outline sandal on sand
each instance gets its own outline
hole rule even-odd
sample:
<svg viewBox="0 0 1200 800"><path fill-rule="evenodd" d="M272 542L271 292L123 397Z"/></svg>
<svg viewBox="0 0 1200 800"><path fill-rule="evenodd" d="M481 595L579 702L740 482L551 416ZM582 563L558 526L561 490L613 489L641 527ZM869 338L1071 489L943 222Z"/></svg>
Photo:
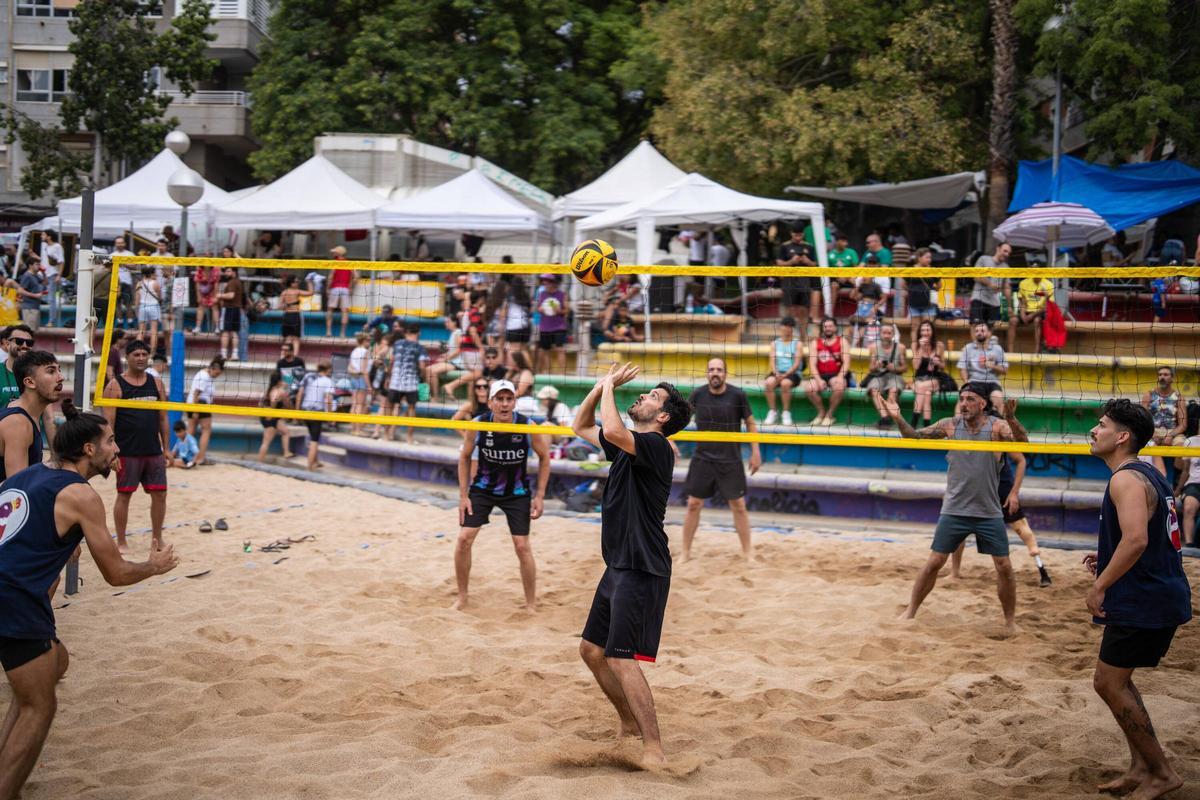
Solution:
<svg viewBox="0 0 1200 800"><path fill-rule="evenodd" d="M225 531L229 530L229 526L224 518L218 518L215 523L215 529L221 531Z"/></svg>
<svg viewBox="0 0 1200 800"><path fill-rule="evenodd" d="M285 541L279 540L259 548L260 552L280 552L289 548L289 546Z"/></svg>
<svg viewBox="0 0 1200 800"><path fill-rule="evenodd" d="M213 526L209 521L205 520L200 525L198 530L202 533L211 533L213 530Z"/></svg>
<svg viewBox="0 0 1200 800"><path fill-rule="evenodd" d="M310 534L297 538L288 538L286 541L290 544L296 544L303 543L309 541L313 541L316 539L315 535Z"/></svg>

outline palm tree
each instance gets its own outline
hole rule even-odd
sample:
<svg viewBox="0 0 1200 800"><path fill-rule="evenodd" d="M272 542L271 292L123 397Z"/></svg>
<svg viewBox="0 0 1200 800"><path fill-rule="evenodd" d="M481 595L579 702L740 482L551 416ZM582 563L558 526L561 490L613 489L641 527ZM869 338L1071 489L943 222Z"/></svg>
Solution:
<svg viewBox="0 0 1200 800"><path fill-rule="evenodd" d="M1016 101L1016 57L1018 41L1013 16L1014 0L989 0L992 21L991 28L993 43L993 88L988 142L989 148L988 183L987 248L993 248L992 230L1006 218L1010 192L1010 175L1014 154L1013 130Z"/></svg>

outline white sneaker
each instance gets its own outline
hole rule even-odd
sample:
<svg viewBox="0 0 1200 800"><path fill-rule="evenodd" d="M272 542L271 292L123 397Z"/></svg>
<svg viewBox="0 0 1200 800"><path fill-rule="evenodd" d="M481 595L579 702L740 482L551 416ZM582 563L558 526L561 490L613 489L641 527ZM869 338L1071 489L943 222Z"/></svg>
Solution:
<svg viewBox="0 0 1200 800"><path fill-rule="evenodd" d="M777 412L773 409L768 411L768 412L764 420L764 425L774 425L778 423L778 416ZM790 424L789 422L784 424Z"/></svg>
<svg viewBox="0 0 1200 800"><path fill-rule="evenodd" d="M823 418L820 424L825 427L829 427L834 425L835 421L833 416L827 414Z"/></svg>
<svg viewBox="0 0 1200 800"><path fill-rule="evenodd" d="M793 426L794 422L790 411L784 411L782 414L782 424L785 426Z"/></svg>

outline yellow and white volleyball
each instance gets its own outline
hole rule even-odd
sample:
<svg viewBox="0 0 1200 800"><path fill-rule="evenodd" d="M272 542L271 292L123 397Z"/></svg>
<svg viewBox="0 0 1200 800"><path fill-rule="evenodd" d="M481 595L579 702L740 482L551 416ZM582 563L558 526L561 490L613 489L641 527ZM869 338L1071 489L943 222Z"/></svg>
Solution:
<svg viewBox="0 0 1200 800"><path fill-rule="evenodd" d="M586 285L599 287L607 283L615 276L618 266L618 259L614 248L607 242L595 239L582 242L577 246L570 257L569 264L575 278Z"/></svg>

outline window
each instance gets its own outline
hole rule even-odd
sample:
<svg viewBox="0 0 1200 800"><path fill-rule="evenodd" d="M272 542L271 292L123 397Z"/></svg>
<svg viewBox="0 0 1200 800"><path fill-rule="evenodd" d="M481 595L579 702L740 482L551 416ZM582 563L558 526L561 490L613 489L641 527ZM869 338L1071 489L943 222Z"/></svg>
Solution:
<svg viewBox="0 0 1200 800"><path fill-rule="evenodd" d="M162 88L162 68L159 66L155 66L144 72L144 78L147 89L157 91Z"/></svg>
<svg viewBox="0 0 1200 800"><path fill-rule="evenodd" d="M0 84L8 84L8 66L6 62L0 62Z"/></svg>
<svg viewBox="0 0 1200 800"><path fill-rule="evenodd" d="M26 70L18 69L16 98L17 102L61 102L68 93L67 84L68 69L40 70Z"/></svg>
<svg viewBox="0 0 1200 800"><path fill-rule="evenodd" d="M74 5L50 0L17 0L16 5L17 16L49 17L58 17L63 18L75 16Z"/></svg>

